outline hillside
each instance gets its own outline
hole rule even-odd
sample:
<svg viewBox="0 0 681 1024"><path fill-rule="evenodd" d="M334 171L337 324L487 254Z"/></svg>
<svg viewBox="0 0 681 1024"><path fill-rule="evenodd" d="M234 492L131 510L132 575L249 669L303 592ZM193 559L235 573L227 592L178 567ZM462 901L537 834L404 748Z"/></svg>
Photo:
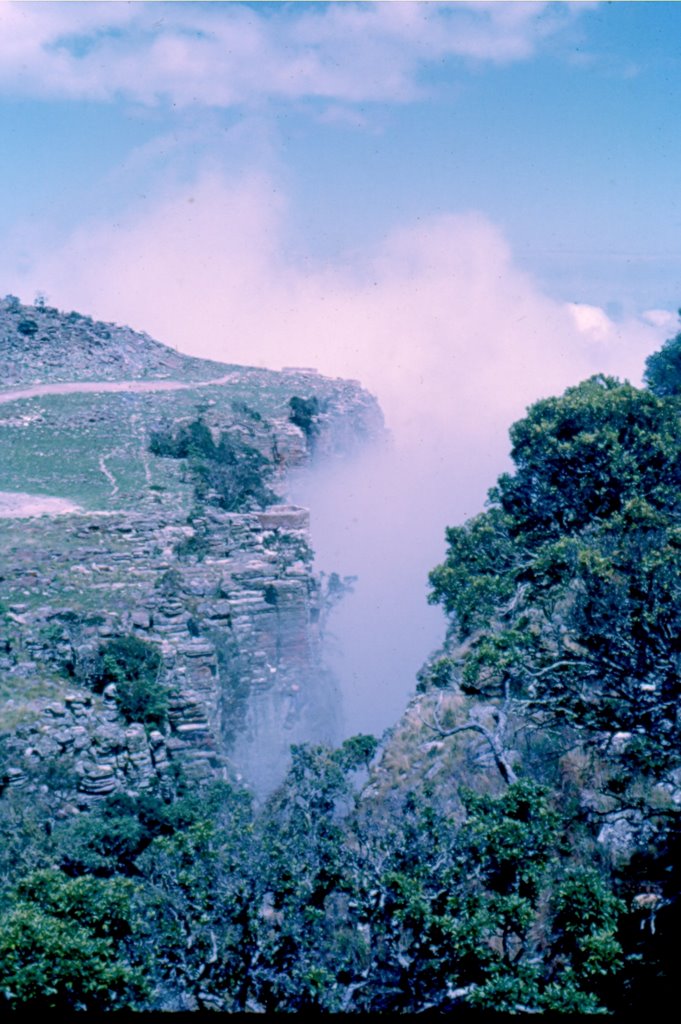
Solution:
<svg viewBox="0 0 681 1024"><path fill-rule="evenodd" d="M382 433L382 417L374 399L353 382L326 378L310 370L280 372L222 364L186 356L128 328L99 323L75 313L61 314L49 307L22 306L7 298L0 305L0 492L26 492L63 499L89 510L136 506L143 500L161 504L170 489L169 501L184 501L185 491L170 465L149 458L148 441L152 431L200 413L212 429L237 428L240 421L265 449L275 441L279 463L289 466L308 457L310 447L304 433L292 420L291 399L315 403L314 446L319 457L343 453ZM22 334L21 324L37 324L36 333Z"/></svg>
<svg viewBox="0 0 681 1024"><path fill-rule="evenodd" d="M263 791L273 786L292 740L331 738L339 709L335 685L323 666L322 637L326 592L312 570L308 513L285 504L287 470L311 459L334 458L383 435L382 417L374 399L353 382L328 379L309 371L276 372L189 359L141 334L42 308L14 306L5 302L0 358L6 366L16 359L15 387L0 394L0 520L1 586L0 722L18 731L9 738L16 779L25 778L26 759L48 757L57 750L51 741L38 742L45 714L64 728L72 706L89 708L87 738L74 759L71 739L64 748L80 772L80 793L108 792L160 778L177 761L204 777L225 764ZM112 640L133 637L162 655L162 685L173 694L166 736L153 750L145 733L130 741L143 751L144 775L131 767L123 730L114 747L97 739L113 711L92 688L93 667ZM194 428L203 434L203 457L160 455L153 442ZM18 329L27 321L40 325L32 336ZM47 347L55 356L43 364Z"/></svg>
<svg viewBox="0 0 681 1024"><path fill-rule="evenodd" d="M96 321L75 311L65 314L48 305L24 306L14 297L6 296L0 303L0 388L5 389L41 382L108 381L140 379L159 380L168 378L199 381L223 375L228 368L221 364L186 356L127 327Z"/></svg>

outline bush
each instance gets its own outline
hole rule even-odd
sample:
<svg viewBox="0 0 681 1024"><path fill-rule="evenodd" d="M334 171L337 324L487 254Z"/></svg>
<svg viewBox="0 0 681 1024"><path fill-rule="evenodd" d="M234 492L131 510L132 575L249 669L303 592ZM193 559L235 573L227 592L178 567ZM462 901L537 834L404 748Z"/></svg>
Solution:
<svg viewBox="0 0 681 1024"><path fill-rule="evenodd" d="M149 448L152 454L162 457L187 460L194 482L196 499L200 502L207 500L227 511L243 511L255 507L264 507L277 500L277 496L267 485L273 469L271 461L259 451L230 433L222 432L216 446L209 428L200 417L191 423L180 426L176 432L167 429L151 433ZM182 554L200 554L191 544L187 549L182 541Z"/></svg>
<svg viewBox="0 0 681 1024"><path fill-rule="evenodd" d="M30 337L34 336L38 330L38 325L34 320L28 319L23 319L17 324L17 329L19 333L25 336Z"/></svg>
<svg viewBox="0 0 681 1024"><path fill-rule="evenodd" d="M130 722L141 722L145 724L162 724L167 719L168 701L168 690L160 681L161 657L156 648L133 635L114 639L100 649L101 663L96 682L97 689L102 690L110 683L116 684L116 701L121 714Z"/></svg>
<svg viewBox="0 0 681 1024"><path fill-rule="evenodd" d="M301 429L310 443L314 440L318 431L317 419L321 410L319 401L315 395L309 398L302 398L294 395L289 401L289 420Z"/></svg>
<svg viewBox="0 0 681 1024"><path fill-rule="evenodd" d="M57 917L28 902L18 902L4 918L0 930L0 985L2 989L2 1005L11 1010L57 1011L61 1013L130 1007L142 993L139 977L124 960L117 958L115 947L109 939L97 936L91 929L68 917Z"/></svg>

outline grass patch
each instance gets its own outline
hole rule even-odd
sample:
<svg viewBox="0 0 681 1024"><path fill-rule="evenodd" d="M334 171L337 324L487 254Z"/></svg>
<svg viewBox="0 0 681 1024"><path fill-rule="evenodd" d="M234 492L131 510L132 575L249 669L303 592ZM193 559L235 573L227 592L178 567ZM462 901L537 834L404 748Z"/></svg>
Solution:
<svg viewBox="0 0 681 1024"><path fill-rule="evenodd" d="M302 390L320 402L336 393L343 382L264 370L239 368L228 384L197 388L193 386L170 392L124 393L78 393L62 395L47 395L0 404L0 490L34 493L69 499L87 510L137 507L141 497L158 497L163 488L182 493L182 477L168 463L151 457L147 451L150 432L165 423L193 417L208 409L208 419L226 424L240 418L238 410L246 407L260 419L289 419L291 398Z"/></svg>
<svg viewBox="0 0 681 1024"><path fill-rule="evenodd" d="M40 714L40 708L35 705L60 700L66 692L73 689L73 683L69 686L66 680L48 678L42 675L34 680L20 679L9 677L0 678L0 732L13 730L22 724L36 720Z"/></svg>

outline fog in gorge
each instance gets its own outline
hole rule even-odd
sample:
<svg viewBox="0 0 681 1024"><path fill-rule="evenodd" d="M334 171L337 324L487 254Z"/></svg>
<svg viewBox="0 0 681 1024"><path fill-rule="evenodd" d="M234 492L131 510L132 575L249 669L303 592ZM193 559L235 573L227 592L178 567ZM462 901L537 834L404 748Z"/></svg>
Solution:
<svg viewBox="0 0 681 1024"><path fill-rule="evenodd" d="M505 462L502 450L475 452L462 446L446 446L436 437L429 440L375 445L348 459L328 460L296 473L290 483L289 498L311 509L311 529L316 571L357 577L352 590L333 608L327 624L326 657L342 691L343 712L339 730L344 738L359 732L380 734L397 720L415 691L416 674L429 655L443 641L447 625L442 609L427 604L428 573L445 555L444 529L483 509L487 490Z"/></svg>

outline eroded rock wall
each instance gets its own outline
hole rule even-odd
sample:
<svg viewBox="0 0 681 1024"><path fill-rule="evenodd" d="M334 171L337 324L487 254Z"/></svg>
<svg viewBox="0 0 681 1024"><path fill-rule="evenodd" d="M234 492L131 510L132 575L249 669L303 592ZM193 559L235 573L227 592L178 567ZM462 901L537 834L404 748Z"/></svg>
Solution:
<svg viewBox="0 0 681 1024"><path fill-rule="evenodd" d="M323 666L321 635L325 602L323 588L311 570L308 510L285 505L242 515L209 508L189 526L174 521L168 509L152 521L148 512L67 516L52 524L52 547L40 530L40 547L18 546L4 576L14 593L21 583L48 596L48 602L14 601L7 610L1 670L19 691L27 682L62 678L71 690L62 700L33 703L34 721L22 724L12 742L11 783L22 784L28 766L60 755L71 758L84 799L120 788L136 791L163 777L174 760L196 780L217 773L237 773L261 795L277 783L289 744L307 739L331 739L338 710L333 682ZM110 639L131 634L153 645L162 655L161 680L171 693L167 726L159 730L121 721L111 691L96 695L89 687L93 662ZM192 554L190 541L200 535L201 551Z"/></svg>

